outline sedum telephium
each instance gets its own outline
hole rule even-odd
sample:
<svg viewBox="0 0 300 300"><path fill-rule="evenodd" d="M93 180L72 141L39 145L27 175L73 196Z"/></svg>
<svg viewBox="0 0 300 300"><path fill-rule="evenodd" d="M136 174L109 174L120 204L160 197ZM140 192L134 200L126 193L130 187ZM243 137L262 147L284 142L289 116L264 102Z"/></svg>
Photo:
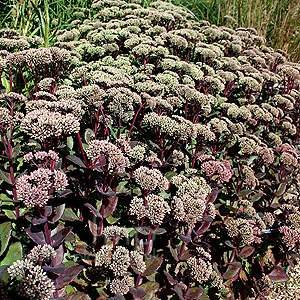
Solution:
<svg viewBox="0 0 300 300"><path fill-rule="evenodd" d="M2 75L2 88L0 96L1 226L1 281L0 292L6 300L20 297L36 299L269 299L297 271L300 243L299 191L300 187L299 136L300 64L288 62L285 52L267 47L264 39L252 28L231 28L214 26L205 21L198 21L185 9L167 2L157 1L146 7L137 0L132 2L100 0L93 2L90 9L75 9L69 29L59 31L55 44L47 49L39 46L43 43L39 37L23 37L13 30L0 30L0 71Z"/></svg>

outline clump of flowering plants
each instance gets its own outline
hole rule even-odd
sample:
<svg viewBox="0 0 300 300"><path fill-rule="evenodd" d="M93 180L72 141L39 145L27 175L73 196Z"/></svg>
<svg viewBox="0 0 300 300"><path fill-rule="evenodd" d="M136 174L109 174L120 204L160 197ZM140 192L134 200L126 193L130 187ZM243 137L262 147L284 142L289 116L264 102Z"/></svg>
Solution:
<svg viewBox="0 0 300 300"><path fill-rule="evenodd" d="M41 48L39 38L22 37L12 30L0 30L1 106L0 110L1 160L1 291L5 298L21 297L28 299L205 299L267 299L275 283L289 281L289 269L296 263L299 256L300 235L298 138L300 65L287 61L285 52L266 47L263 38L257 35L255 29L215 27L204 21L196 22L188 12L167 2L157 1L145 8L138 3L102 0L93 2L91 9L72 22L70 30L59 31L54 47Z"/></svg>

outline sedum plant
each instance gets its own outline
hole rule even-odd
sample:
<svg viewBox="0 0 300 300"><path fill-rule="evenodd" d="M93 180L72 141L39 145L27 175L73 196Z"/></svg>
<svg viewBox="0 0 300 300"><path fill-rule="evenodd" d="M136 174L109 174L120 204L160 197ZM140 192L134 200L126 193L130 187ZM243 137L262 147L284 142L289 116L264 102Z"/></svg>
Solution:
<svg viewBox="0 0 300 300"><path fill-rule="evenodd" d="M274 286L289 281L289 271L297 262L299 255L299 185L298 138L300 65L287 61L285 52L264 46L264 41L253 28L232 29L211 25L206 21L195 21L192 15L184 9L162 1L153 2L146 8L137 2L99 0L92 3L89 20L79 11L69 30L59 30L55 46L48 48L39 47L43 42L37 37L26 38L9 29L0 31L1 103L0 117L1 151L1 241L0 292L8 299L115 299L267 299Z"/></svg>

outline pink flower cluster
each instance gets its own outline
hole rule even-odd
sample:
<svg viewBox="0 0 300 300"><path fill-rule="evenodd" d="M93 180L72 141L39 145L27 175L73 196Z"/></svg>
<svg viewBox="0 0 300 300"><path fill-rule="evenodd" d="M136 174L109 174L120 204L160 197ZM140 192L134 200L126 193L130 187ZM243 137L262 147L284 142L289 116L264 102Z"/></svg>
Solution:
<svg viewBox="0 0 300 300"><path fill-rule="evenodd" d="M281 146L276 148L276 151L280 152L281 154L280 158L284 165L285 166L289 167L290 166L297 166L298 162L298 156L294 147L288 144L284 144Z"/></svg>
<svg viewBox="0 0 300 300"><path fill-rule="evenodd" d="M206 173L206 175L210 177L214 175L218 175L221 182L229 182L229 181L232 177L234 173L231 166L229 161L228 160L218 161L211 155L202 155L198 157L198 160L202 162L201 169L201 171Z"/></svg>
<svg viewBox="0 0 300 300"><path fill-rule="evenodd" d="M63 191L68 184L67 177L62 171L56 170L52 171L46 168L38 168L38 169L30 173L30 175L25 174L19 177L16 181L16 187L18 200L22 201L27 207L32 207L37 206L42 207L47 204L51 193L53 189L57 191Z"/></svg>

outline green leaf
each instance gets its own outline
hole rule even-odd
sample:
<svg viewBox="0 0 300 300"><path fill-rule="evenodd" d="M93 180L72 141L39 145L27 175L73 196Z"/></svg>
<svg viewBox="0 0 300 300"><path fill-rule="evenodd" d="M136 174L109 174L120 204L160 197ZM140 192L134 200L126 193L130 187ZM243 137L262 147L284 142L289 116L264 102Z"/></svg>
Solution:
<svg viewBox="0 0 300 300"><path fill-rule="evenodd" d="M6 93L9 93L10 91L10 83L9 81L6 77L2 76L1 77L1 82L4 87L5 87Z"/></svg>
<svg viewBox="0 0 300 300"><path fill-rule="evenodd" d="M4 265L0 266L0 279L6 282L9 278L9 273L8 275L7 268L10 266L8 265Z"/></svg>
<svg viewBox="0 0 300 300"><path fill-rule="evenodd" d="M67 146L68 146L70 150L72 150L74 145L74 141L72 136L68 136L67 139Z"/></svg>
<svg viewBox="0 0 300 300"><path fill-rule="evenodd" d="M241 190L238 194L239 197L246 196L253 192L254 191L247 189L243 189L245 190Z"/></svg>
<svg viewBox="0 0 300 300"><path fill-rule="evenodd" d="M14 262L22 259L22 244L19 242L17 242L9 246L9 248L6 257L2 260L1 265L1 266L6 265L10 265Z"/></svg>
<svg viewBox="0 0 300 300"><path fill-rule="evenodd" d="M282 196L286 190L287 182L282 182L279 186L275 194L277 195L275 196Z"/></svg>
<svg viewBox="0 0 300 300"><path fill-rule="evenodd" d="M89 128L87 129L86 130L84 136L86 143L88 143L95 138L95 134L93 130Z"/></svg>
<svg viewBox="0 0 300 300"><path fill-rule="evenodd" d="M12 157L14 158L18 156L20 152L21 147L20 144L17 144L13 149L12 153Z"/></svg>
<svg viewBox="0 0 300 300"><path fill-rule="evenodd" d="M0 225L0 243L1 241L0 257L3 254L6 249L8 245L9 240L11 235L12 227L12 223L10 222L5 222Z"/></svg>
<svg viewBox="0 0 300 300"><path fill-rule="evenodd" d="M95 300L105 300L109 298L109 294L108 296L104 291L102 291L99 293L99 297Z"/></svg>
<svg viewBox="0 0 300 300"><path fill-rule="evenodd" d="M76 215L72 209L73 208L66 208L64 211L63 215L61 216L61 220L66 221L75 221L79 220L78 216Z"/></svg>

